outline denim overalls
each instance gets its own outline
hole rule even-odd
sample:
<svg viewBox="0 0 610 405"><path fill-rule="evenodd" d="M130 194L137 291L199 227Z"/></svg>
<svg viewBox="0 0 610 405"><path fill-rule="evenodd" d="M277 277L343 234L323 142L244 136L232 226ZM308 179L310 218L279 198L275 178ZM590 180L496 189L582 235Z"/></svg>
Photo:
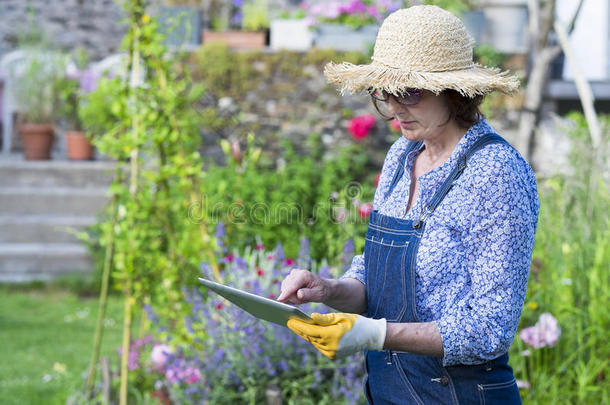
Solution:
<svg viewBox="0 0 610 405"><path fill-rule="evenodd" d="M443 367L441 358L388 350L384 351L366 351L365 356L365 366L367 374L364 386L368 404L505 404L509 405L521 403L519 392L506 354L480 365L459 365ZM425 228L426 218L432 214L466 166L467 159L477 150L490 143L507 142L497 134L486 134L477 140L458 160L457 165L426 206L418 220L407 220L383 215L376 211L371 212L364 250L366 277L367 316L373 318L386 318L388 322L420 322L416 311L415 280L416 256L420 240ZM390 194L404 173L405 162L408 154L421 146L421 142L412 142L400 158L398 167L386 196Z"/></svg>

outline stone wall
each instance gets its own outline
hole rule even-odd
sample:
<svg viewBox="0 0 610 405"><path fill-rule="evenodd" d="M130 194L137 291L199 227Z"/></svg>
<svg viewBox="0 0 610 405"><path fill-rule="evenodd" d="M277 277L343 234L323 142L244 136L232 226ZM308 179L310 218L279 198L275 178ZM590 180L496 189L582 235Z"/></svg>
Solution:
<svg viewBox="0 0 610 405"><path fill-rule="evenodd" d="M126 27L119 22L123 16L120 6L113 0L1 0L0 4L0 56L15 49L19 45L19 40L23 35L40 33L44 41L53 47L68 51L73 51L81 47L88 55L91 60L98 60L108 55L118 51Z"/></svg>

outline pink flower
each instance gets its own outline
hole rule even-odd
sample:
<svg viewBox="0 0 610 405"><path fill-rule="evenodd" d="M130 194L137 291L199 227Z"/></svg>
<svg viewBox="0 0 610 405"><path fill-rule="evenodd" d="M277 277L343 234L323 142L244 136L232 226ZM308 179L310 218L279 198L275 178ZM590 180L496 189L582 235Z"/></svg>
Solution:
<svg viewBox="0 0 610 405"><path fill-rule="evenodd" d="M230 254L225 257L226 262L230 263L233 262L234 258L234 255L232 254Z"/></svg>
<svg viewBox="0 0 610 405"><path fill-rule="evenodd" d="M395 119L394 118L391 122L391 127L392 131L397 132L399 132L401 129L399 121Z"/></svg>
<svg viewBox="0 0 610 405"><path fill-rule="evenodd" d="M520 333L520 338L526 343L536 349L544 347L551 347L556 344L561 334L561 330L556 319L549 313L542 313L534 326L522 329Z"/></svg>
<svg viewBox="0 0 610 405"><path fill-rule="evenodd" d="M369 202L362 204L358 207L358 214L363 218L367 218L372 210L372 204Z"/></svg>
<svg viewBox="0 0 610 405"><path fill-rule="evenodd" d="M294 260L290 258L286 258L284 262L285 267L286 266L290 266L294 264Z"/></svg>
<svg viewBox="0 0 610 405"><path fill-rule="evenodd" d="M183 370L182 371L182 378L187 384L191 384L196 383L201 379L201 374L199 369L194 367L189 366Z"/></svg>
<svg viewBox="0 0 610 405"><path fill-rule="evenodd" d="M258 277L259 276L263 276L264 273L263 270L259 267L256 268L257 272Z"/></svg>
<svg viewBox="0 0 610 405"><path fill-rule="evenodd" d="M171 346L164 344L158 344L153 347L151 352L150 359L153 365L153 367L156 371L163 372L165 369L168 356L173 352Z"/></svg>
<svg viewBox="0 0 610 405"><path fill-rule="evenodd" d="M256 250L262 250L264 249L264 245L262 244L256 244L255 247Z"/></svg>
<svg viewBox="0 0 610 405"><path fill-rule="evenodd" d="M375 116L368 114L352 118L349 123L348 128L349 132L355 140L359 140L367 137L370 130L375 124Z"/></svg>

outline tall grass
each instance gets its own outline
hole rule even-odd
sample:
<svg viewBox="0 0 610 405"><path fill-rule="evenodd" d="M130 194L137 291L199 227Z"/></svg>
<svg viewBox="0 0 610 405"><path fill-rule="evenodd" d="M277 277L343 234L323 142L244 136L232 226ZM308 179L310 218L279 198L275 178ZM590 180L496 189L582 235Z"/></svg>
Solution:
<svg viewBox="0 0 610 405"><path fill-rule="evenodd" d="M549 312L556 317L563 333L555 346L538 349L529 348L518 336L511 351L511 360L517 379L528 382L531 388L521 390L525 404L610 404L610 384L608 372L610 360L610 341L608 337L610 322L610 299L610 208L608 152L609 117L604 118L605 136L601 148L592 148L582 115L571 116L575 124L570 130L572 145L568 174L539 180L539 190L541 203L540 216L526 301L520 327L532 326L541 313Z"/></svg>

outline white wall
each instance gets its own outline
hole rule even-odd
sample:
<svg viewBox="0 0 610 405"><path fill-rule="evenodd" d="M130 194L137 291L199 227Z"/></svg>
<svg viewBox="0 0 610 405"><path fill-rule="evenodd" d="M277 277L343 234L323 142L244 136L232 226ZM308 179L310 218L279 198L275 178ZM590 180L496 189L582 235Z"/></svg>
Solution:
<svg viewBox="0 0 610 405"><path fill-rule="evenodd" d="M610 80L610 34L609 30L610 20L610 9L609 0L585 0L576 23L575 28L570 37L570 43L580 69L589 80ZM567 25L574 13L578 3L576 0L557 0L557 15L560 21ZM567 80L573 80L572 71L566 62L564 66L563 78Z"/></svg>

